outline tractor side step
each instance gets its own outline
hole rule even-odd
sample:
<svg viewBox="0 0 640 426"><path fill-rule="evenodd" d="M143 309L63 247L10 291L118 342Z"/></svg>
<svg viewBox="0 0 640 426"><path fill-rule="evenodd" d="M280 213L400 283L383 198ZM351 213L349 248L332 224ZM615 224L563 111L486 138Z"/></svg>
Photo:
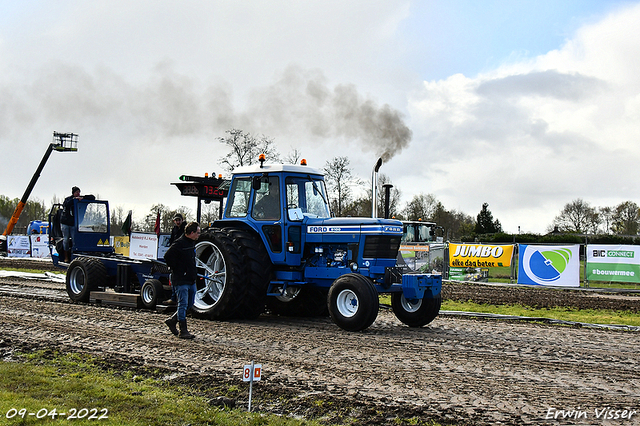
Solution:
<svg viewBox="0 0 640 426"><path fill-rule="evenodd" d="M100 291L90 292L90 302L98 304L113 305L130 307L137 308L141 308L142 306L141 298L139 294L123 293Z"/></svg>

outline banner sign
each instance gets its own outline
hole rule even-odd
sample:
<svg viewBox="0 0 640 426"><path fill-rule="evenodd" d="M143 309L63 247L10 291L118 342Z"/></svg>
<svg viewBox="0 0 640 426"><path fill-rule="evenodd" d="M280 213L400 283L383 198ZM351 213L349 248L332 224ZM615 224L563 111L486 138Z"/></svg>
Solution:
<svg viewBox="0 0 640 426"><path fill-rule="evenodd" d="M513 253L514 245L493 245L471 244L463 244L449 243L449 266L456 267L488 268L493 267L506 267L511 266L511 261Z"/></svg>
<svg viewBox="0 0 640 426"><path fill-rule="evenodd" d="M130 240L129 236L114 236L113 239L113 245L115 253L120 254L127 257L129 256L130 246Z"/></svg>
<svg viewBox="0 0 640 426"><path fill-rule="evenodd" d="M30 241L29 236L11 235L7 235L7 257L30 257L31 253L30 246Z"/></svg>
<svg viewBox="0 0 640 426"><path fill-rule="evenodd" d="M132 233L130 237L130 248L129 246L130 257L134 259L156 259L158 248L158 236L154 234Z"/></svg>
<svg viewBox="0 0 640 426"><path fill-rule="evenodd" d="M45 234L30 234L31 252L31 257L38 258L43 258L50 257L50 252L48 242L49 235Z"/></svg>
<svg viewBox="0 0 640 426"><path fill-rule="evenodd" d="M171 236L167 234L160 234L159 237L158 244L157 259L164 259L164 256L170 245L169 246L169 241Z"/></svg>
<svg viewBox="0 0 640 426"><path fill-rule="evenodd" d="M591 281L614 281L619 282L640 283L640 246L630 245L587 245L586 268L586 280Z"/></svg>
<svg viewBox="0 0 640 426"><path fill-rule="evenodd" d="M580 283L579 268L580 268L579 255L579 245L560 246L554 245L526 245L520 244L519 249L518 284L575 287L579 287Z"/></svg>

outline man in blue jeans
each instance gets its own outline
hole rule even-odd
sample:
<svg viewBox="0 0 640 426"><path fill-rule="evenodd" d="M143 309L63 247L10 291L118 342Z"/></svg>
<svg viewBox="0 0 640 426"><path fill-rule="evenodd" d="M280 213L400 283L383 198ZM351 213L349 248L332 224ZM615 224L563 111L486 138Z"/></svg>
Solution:
<svg viewBox="0 0 640 426"><path fill-rule="evenodd" d="M82 200L83 198L80 194L80 189L75 185L72 189L72 195L66 197L63 203L63 210L60 221L62 234L63 234L63 248L64 262L69 262L71 253L70 241L73 229L75 225L74 212L74 200Z"/></svg>
<svg viewBox="0 0 640 426"><path fill-rule="evenodd" d="M195 251L195 242L199 238L201 229L197 222L191 222L185 226L184 234L173 243L164 255L164 258L167 264L171 269L171 281L176 291L178 306L176 313L165 321L172 333L180 338L189 339L193 339L195 336L187 331L186 312L193 306L195 298L197 273ZM179 324L179 331L175 326Z"/></svg>

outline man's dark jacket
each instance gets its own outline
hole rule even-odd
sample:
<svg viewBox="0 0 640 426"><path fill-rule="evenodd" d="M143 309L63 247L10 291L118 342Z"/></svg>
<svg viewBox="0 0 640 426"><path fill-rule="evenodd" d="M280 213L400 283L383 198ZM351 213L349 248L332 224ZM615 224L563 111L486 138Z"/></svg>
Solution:
<svg viewBox="0 0 640 426"><path fill-rule="evenodd" d="M180 237L184 234L184 232L186 225L186 221L182 221L180 225L181 226L173 226L171 235L169 241L169 245L173 244Z"/></svg>
<svg viewBox="0 0 640 426"><path fill-rule="evenodd" d="M63 211L60 222L63 224L70 226L75 226L74 219L74 199L73 195L66 197L63 203Z"/></svg>
<svg viewBox="0 0 640 426"><path fill-rule="evenodd" d="M183 235L170 246L163 258L172 271L172 285L189 284L193 284L197 278L197 274L195 258L195 241Z"/></svg>

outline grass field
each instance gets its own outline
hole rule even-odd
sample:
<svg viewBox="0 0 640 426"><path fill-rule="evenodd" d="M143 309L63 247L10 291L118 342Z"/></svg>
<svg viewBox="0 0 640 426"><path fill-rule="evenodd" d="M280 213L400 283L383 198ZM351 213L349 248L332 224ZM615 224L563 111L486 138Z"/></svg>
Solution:
<svg viewBox="0 0 640 426"><path fill-rule="evenodd" d="M41 351L28 354L14 354L21 362L0 362L0 425L85 425L160 426L171 425L284 426L315 425L319 423L256 413L249 413L245 410L220 408L209 404L206 398L194 395L189 389L170 385L165 381L137 376L125 371L105 371L97 367L92 357L73 354L62 354Z"/></svg>

